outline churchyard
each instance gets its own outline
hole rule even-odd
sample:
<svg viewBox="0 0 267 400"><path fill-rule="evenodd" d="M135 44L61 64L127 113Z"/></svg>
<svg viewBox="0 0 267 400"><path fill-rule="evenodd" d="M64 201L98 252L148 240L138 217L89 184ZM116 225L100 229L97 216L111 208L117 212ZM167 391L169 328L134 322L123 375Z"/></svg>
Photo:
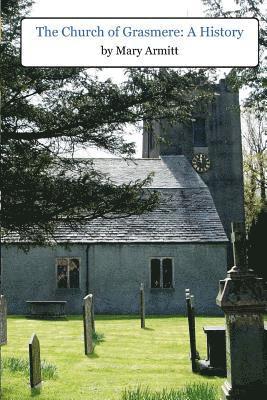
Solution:
<svg viewBox="0 0 267 400"><path fill-rule="evenodd" d="M114 316L100 315L95 320L93 295L89 294L83 298L83 316L71 317L67 318L63 311L65 302L49 301L38 301L30 302L30 314L26 317L10 316L8 330L10 339L7 346L7 317L5 296L0 297L0 326L1 374L5 383L2 385L1 398L8 400L26 399L37 396L41 399L62 400L80 399L133 400L248 400L254 399L265 400L267 393L267 330L264 324L264 315L266 311L266 294L262 281L247 267L244 225L233 222L231 238L233 244L234 266L228 271L226 279L220 281L219 290L216 302L225 313L225 318L195 317L195 300L189 289L185 290L188 319L182 316L146 317L146 307L144 285L140 284L139 303L140 316ZM213 376L226 376L227 369L227 377L222 386L222 379ZM191 363L188 356L190 343ZM53 307L56 312L52 315ZM203 331L207 336L207 343ZM28 338L28 350L26 346Z"/></svg>
<svg viewBox="0 0 267 400"><path fill-rule="evenodd" d="M96 344L93 353L86 356L84 346L84 330L82 316L74 316L59 320L46 320L28 319L24 317L12 316L8 317L8 344L2 347L2 361L3 365L2 384L2 400L24 400L35 397L41 400L81 400L85 399L104 400L123 400L124 390L148 389L154 391L180 389L187 384L208 384L219 389L225 379L216 377L206 377L192 373L189 355L189 339L187 318L180 316L146 316L145 329L141 329L139 316L110 316L98 315L95 322L96 330L100 339ZM28 358L28 346L33 333L37 335L40 342L41 352L41 360L46 360L42 374L42 384L40 388L31 389L29 373L26 362ZM225 322L223 318L196 317L196 325L197 347L202 357L206 358L206 337L201 328L205 325L221 325ZM127 400L137 399L137 397L128 397Z"/></svg>

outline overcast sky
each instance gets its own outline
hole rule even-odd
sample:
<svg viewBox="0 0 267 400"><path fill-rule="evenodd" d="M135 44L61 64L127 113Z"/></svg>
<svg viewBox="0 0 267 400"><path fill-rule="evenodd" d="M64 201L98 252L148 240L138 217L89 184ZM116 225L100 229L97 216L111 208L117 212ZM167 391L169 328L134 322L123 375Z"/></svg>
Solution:
<svg viewBox="0 0 267 400"><path fill-rule="evenodd" d="M130 17L136 16L137 17L184 17L188 16L193 17L202 16L203 10L201 0L165 0L160 2L151 0L134 0L130 1L122 0L41 0L35 0L35 4L32 11L32 16L77 17L119 17L123 16Z"/></svg>
<svg viewBox="0 0 267 400"><path fill-rule="evenodd" d="M133 0L129 1L125 0L34 0L34 4L30 16L35 17L198 17L205 16L204 9L201 0L165 0L161 1L145 0ZM136 157L142 157L142 132L129 128L132 134L127 136L127 140L136 142ZM89 148L86 152L83 150L74 154L79 157L108 157L113 156L108 153ZM114 80L119 81L122 76L122 70L113 68L107 69L102 73L106 76L111 76ZM223 3L228 9L235 4L235 0L224 0Z"/></svg>

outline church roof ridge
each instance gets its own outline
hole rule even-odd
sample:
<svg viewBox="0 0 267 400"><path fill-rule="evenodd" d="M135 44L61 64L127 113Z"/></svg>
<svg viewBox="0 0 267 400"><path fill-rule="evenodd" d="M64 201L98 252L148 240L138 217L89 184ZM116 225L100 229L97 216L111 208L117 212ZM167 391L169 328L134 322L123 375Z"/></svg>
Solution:
<svg viewBox="0 0 267 400"><path fill-rule="evenodd" d="M87 160L91 160L95 169L104 174L113 182L118 185L145 179L148 175L152 173L152 181L148 188L190 188L207 187L203 181L192 167L184 155L173 155L171 156L162 156L158 158L122 159L124 158L103 158L85 159ZM84 159L80 159L82 164Z"/></svg>
<svg viewBox="0 0 267 400"><path fill-rule="evenodd" d="M86 160L88 161L93 160L113 160L132 161L136 160L139 161L145 161L156 160L160 161L163 158L169 158L173 157L178 158L185 158L185 156L181 154L177 155L161 155L158 157L131 157L127 158L123 157L74 157L72 158L79 161Z"/></svg>

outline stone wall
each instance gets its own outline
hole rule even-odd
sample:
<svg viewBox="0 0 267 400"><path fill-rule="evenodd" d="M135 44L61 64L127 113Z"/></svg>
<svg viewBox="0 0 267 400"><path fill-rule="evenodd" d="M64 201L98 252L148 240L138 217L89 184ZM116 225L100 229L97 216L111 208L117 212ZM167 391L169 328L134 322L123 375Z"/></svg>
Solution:
<svg viewBox="0 0 267 400"><path fill-rule="evenodd" d="M139 307L139 293L140 283L145 282L146 314L185 314L185 305L184 290L189 287L195 296L197 312L201 314L220 314L220 310L216 305L215 300L218 290L218 283L226 274L226 244L169 244L90 244L88 251L88 264L89 292L94 294L96 313L138 313ZM12 245L3 248L3 292L6 296L9 306L7 311L11 314L27 314L26 300L68 300L66 311L69 314L82 314L82 299L86 295L87 261L86 245L58 246L54 248L44 247L34 247L27 253ZM79 257L81 261L80 289L56 289L56 278L55 257ZM150 257L173 257L175 287L171 289L150 289Z"/></svg>

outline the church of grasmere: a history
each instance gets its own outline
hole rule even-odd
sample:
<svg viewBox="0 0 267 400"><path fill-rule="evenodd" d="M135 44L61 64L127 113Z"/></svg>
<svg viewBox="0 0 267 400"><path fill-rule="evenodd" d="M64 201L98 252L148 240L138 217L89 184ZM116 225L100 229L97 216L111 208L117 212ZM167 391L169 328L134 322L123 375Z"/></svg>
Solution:
<svg viewBox="0 0 267 400"><path fill-rule="evenodd" d="M161 205L152 212L143 215L114 220L96 219L76 231L63 225L58 226L56 234L58 244L53 247L33 247L26 253L18 247L16 235L12 235L5 239L2 250L2 291L7 297L9 313L27 314L27 300L67 300L66 312L71 314L82 313L82 298L89 292L94 294L96 313L137 313L139 308L138 296L140 283L144 282L147 313L162 314L181 313L185 311L184 289L190 287L197 300L198 313L217 314L219 310L215 303L219 280L225 277L227 266L228 241L231 221L244 221L241 137L238 94L230 92L222 79L217 88L218 94L205 115L197 116L190 126L181 125L171 126L166 123L155 125L153 131L144 128L143 139L143 158L132 161L111 158L94 160L95 168L107 173L114 182L121 183L145 178L150 172L154 173L151 189L161 191ZM159 133L165 136L166 141L156 141Z"/></svg>

